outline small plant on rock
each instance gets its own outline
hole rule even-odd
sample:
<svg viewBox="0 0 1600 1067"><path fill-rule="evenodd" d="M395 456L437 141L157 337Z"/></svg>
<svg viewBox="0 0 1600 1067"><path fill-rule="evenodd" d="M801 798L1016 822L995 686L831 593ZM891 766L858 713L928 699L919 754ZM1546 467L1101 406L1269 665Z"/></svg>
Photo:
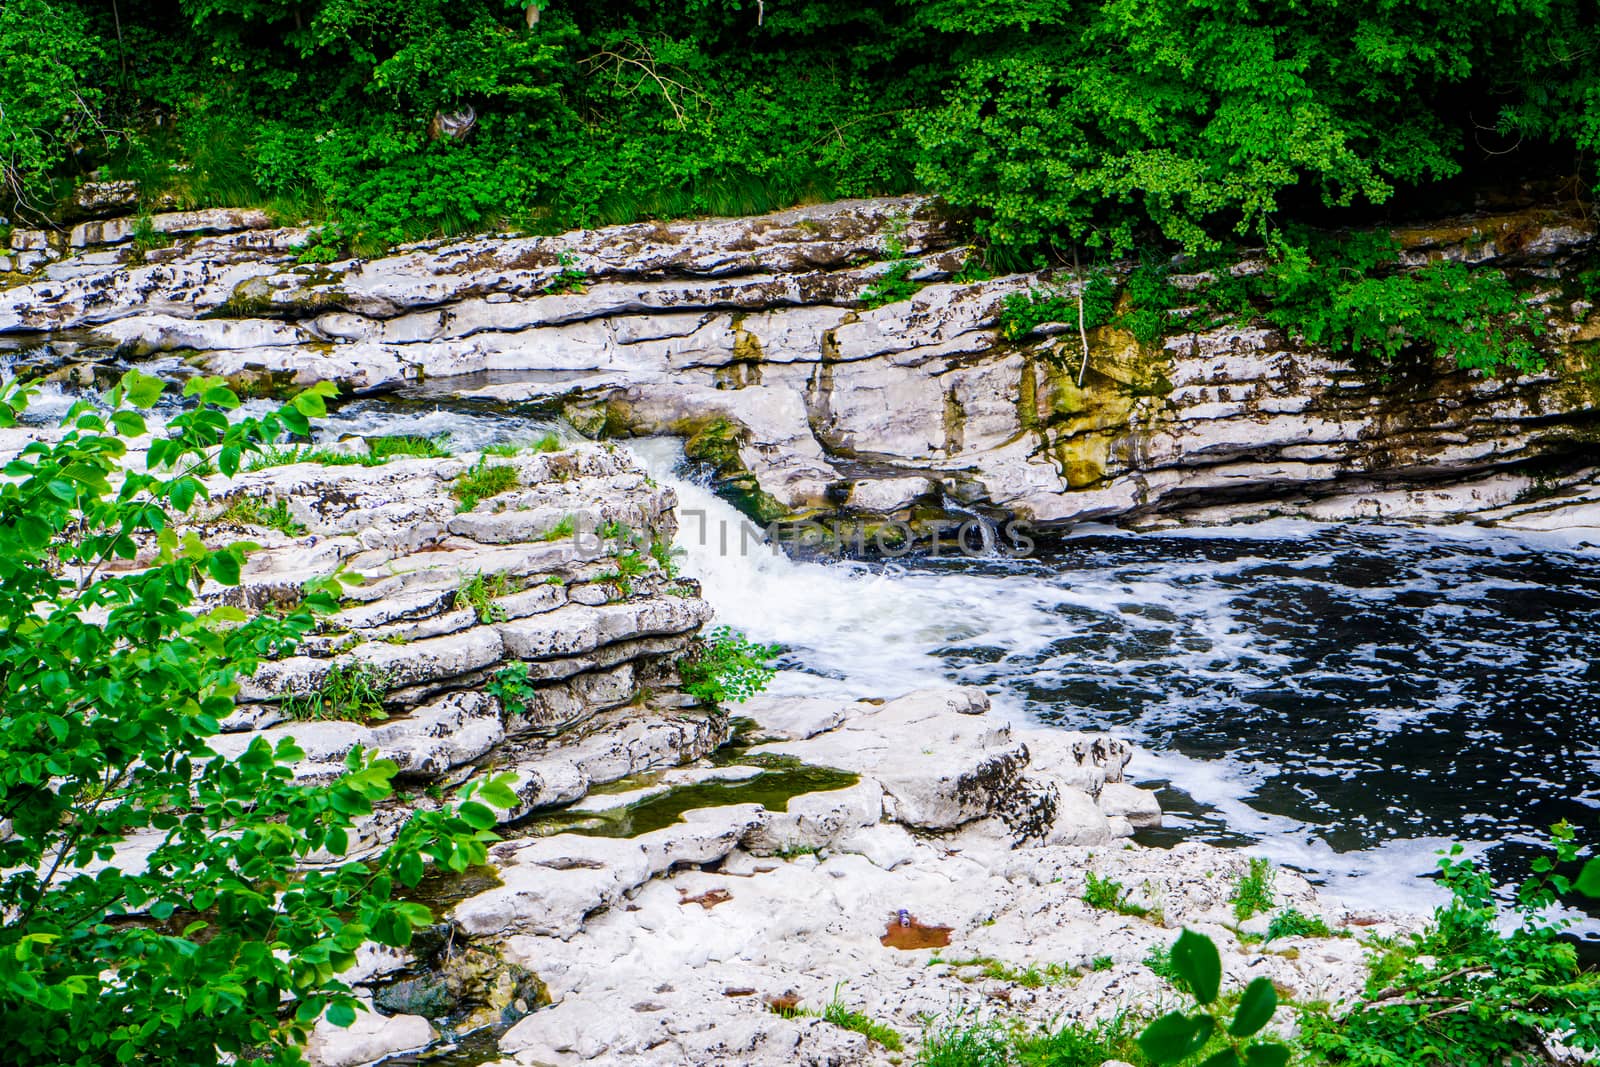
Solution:
<svg viewBox="0 0 1600 1067"><path fill-rule="evenodd" d="M507 616L504 608L495 602L495 598L506 595L512 590L509 576L503 572L486 575L480 570L462 582L455 595L454 604L455 609L472 609L481 624L486 624L504 620Z"/></svg>
<svg viewBox="0 0 1600 1067"><path fill-rule="evenodd" d="M510 491L519 484L520 476L516 467L500 464L489 464L486 457L481 457L474 465L458 476L450 491L458 501L458 512L473 511L481 501Z"/></svg>
<svg viewBox="0 0 1600 1067"><path fill-rule="evenodd" d="M704 644L694 652L678 660L677 667L684 691L707 704L718 705L726 701L742 702L764 690L777 671L769 663L781 653L780 646L751 643L743 634L724 626L713 630Z"/></svg>
<svg viewBox="0 0 1600 1067"><path fill-rule="evenodd" d="M576 256L571 250L562 250L557 259L557 264L560 269L543 289L543 293L548 295L585 292L589 276L576 266L577 260Z"/></svg>
<svg viewBox="0 0 1600 1067"><path fill-rule="evenodd" d="M1131 892L1120 882L1108 877L1103 877L1092 871L1086 871L1086 886L1083 899L1087 905L1098 910L1105 910L1136 917L1142 917L1148 914L1148 909L1132 903L1128 899Z"/></svg>
<svg viewBox="0 0 1600 1067"><path fill-rule="evenodd" d="M1250 858L1248 870L1239 876L1230 899L1236 918L1242 922L1259 913L1270 911L1274 905L1274 897L1272 891L1273 871L1270 861L1261 857Z"/></svg>
<svg viewBox="0 0 1600 1067"><path fill-rule="evenodd" d="M1268 941L1291 937L1314 937L1325 938L1334 936L1333 932L1320 916L1308 916L1296 909L1290 908L1273 915L1264 938Z"/></svg>
<svg viewBox="0 0 1600 1067"><path fill-rule="evenodd" d="M612 584L616 588L619 599L626 599L632 596L633 592L632 580L646 573L650 567L644 557L637 551L629 551L617 552L613 557L614 568L597 576L596 581Z"/></svg>
<svg viewBox="0 0 1600 1067"><path fill-rule="evenodd" d="M332 665L320 685L309 693L292 695L282 701L282 710L287 717L298 720L341 720L365 722L386 718L383 705L390 683L387 673L369 664L355 661Z"/></svg>
<svg viewBox="0 0 1600 1067"><path fill-rule="evenodd" d="M496 672L485 686L484 691L501 702L506 711L520 714L527 710L535 690L530 681L530 669L527 663L519 661L507 664Z"/></svg>
<svg viewBox="0 0 1600 1067"><path fill-rule="evenodd" d="M1203 1067L1284 1067L1290 1059L1290 1049L1277 1042L1252 1039L1270 1022L1279 1001L1271 979L1258 976L1245 989L1231 1018L1227 1017L1218 1004L1222 974L1220 955L1212 939L1185 929L1169 953L1175 985L1194 998L1196 1011L1173 1011L1152 1021L1138 1037L1138 1045L1153 1065L1173 1065L1197 1062L1204 1053Z"/></svg>
<svg viewBox="0 0 1600 1067"><path fill-rule="evenodd" d="M218 521L233 524L253 526L276 530L290 537L296 537L305 533L305 527L294 519L286 501L280 499L264 500L254 497L243 497L230 503L218 516Z"/></svg>

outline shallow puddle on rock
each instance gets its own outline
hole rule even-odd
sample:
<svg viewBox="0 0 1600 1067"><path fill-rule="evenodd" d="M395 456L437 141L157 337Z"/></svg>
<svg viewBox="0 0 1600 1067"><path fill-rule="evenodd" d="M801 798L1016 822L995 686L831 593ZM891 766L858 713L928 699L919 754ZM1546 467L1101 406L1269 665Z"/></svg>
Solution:
<svg viewBox="0 0 1600 1067"><path fill-rule="evenodd" d="M503 884L495 868L488 865L473 866L460 873L444 870L430 864L416 887L397 886L394 893L395 898L427 905L437 921L459 902Z"/></svg>
<svg viewBox="0 0 1600 1067"><path fill-rule="evenodd" d="M857 784L858 775L834 769L804 764L794 758L760 755L741 761L763 768L762 773L740 781L713 780L669 789L629 805L600 811L561 811L535 816L518 828L524 835L545 836L566 832L605 837L630 838L677 823L685 811L757 802L769 811L785 811L789 800L798 795L837 790Z"/></svg>
<svg viewBox="0 0 1600 1067"><path fill-rule="evenodd" d="M906 916L904 920L897 916L889 920L885 933L881 936L880 941L883 946L903 950L914 950L947 947L950 943L952 928L948 926L928 925L921 922L914 916Z"/></svg>

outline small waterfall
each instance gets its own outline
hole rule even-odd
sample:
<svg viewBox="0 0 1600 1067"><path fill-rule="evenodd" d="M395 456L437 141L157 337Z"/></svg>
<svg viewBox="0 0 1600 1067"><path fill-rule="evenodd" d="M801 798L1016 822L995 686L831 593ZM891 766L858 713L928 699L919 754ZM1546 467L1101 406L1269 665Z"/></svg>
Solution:
<svg viewBox="0 0 1600 1067"><path fill-rule="evenodd" d="M947 494L941 494L941 506L948 512L968 517L969 522L963 525L958 536L961 542L960 549L970 554L971 550L968 544L965 532L968 526L975 524L980 533L982 556L989 557L998 555L998 528L994 522L977 512L959 503Z"/></svg>

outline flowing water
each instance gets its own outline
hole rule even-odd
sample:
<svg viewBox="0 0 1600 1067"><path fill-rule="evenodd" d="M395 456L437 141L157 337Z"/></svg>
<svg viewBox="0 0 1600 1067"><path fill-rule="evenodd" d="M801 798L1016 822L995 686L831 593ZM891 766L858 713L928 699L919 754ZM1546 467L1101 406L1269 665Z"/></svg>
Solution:
<svg viewBox="0 0 1600 1067"><path fill-rule="evenodd" d="M1420 876L1434 869L1437 849L1457 840L1478 851L1506 839L1488 858L1501 875L1512 878L1548 825L1562 818L1592 830L1600 797L1600 553L1558 539L1533 540L1466 527L1421 528L1279 522L1162 534L1130 534L1100 527L1045 546L1030 558L926 558L878 564L796 562L741 537L742 517L680 471L672 442L639 442L635 447L661 478L675 477L688 571L700 577L721 621L789 649L778 691L889 695L944 680L984 687L1002 708L1052 725L1118 730L1149 749L1131 769L1137 781L1160 786L1169 829L1154 839L1182 837L1250 847L1308 872L1352 903L1414 907L1439 896Z"/></svg>
<svg viewBox="0 0 1600 1067"><path fill-rule="evenodd" d="M887 696L948 681L983 686L1002 710L1046 723L1120 731L1145 747L1131 774L1160 790L1169 828L1148 837L1153 843L1188 838L1246 847L1297 867L1355 904L1419 908L1439 895L1425 879L1441 846L1457 840L1484 852L1502 878L1514 878L1547 825L1564 817L1592 836L1600 799L1600 551L1556 537L1519 537L1470 527L1424 528L1282 522L1166 533L1084 529L1022 558L925 558L873 563L795 561L743 535L745 519L686 472L676 441L631 443L658 478L678 491L685 572L701 579L721 622L787 648L777 692ZM459 448L536 439L553 425L504 410L423 396L398 403L366 401L344 407L319 433L449 433ZM49 390L42 406L64 409L72 394Z"/></svg>

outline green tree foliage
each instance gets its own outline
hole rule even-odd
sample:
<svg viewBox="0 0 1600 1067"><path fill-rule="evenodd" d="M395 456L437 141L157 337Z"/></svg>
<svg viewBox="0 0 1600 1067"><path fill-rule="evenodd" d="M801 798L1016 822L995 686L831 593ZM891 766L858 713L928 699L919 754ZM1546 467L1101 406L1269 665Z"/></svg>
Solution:
<svg viewBox="0 0 1600 1067"><path fill-rule="evenodd" d="M1523 152L1530 170L1547 166L1554 146L1592 181L1591 149L1600 144L1599 26L1579 0L970 0L852 3L835 0L451 0L127 0L113 9L84 0L5 0L0 6L0 101L13 190L47 191L50 174L79 174L105 163L189 204L253 195L335 218L357 246L505 223L541 227L772 208L806 197L930 189L971 213L994 244L1044 250L1063 239L1123 251L1155 239L1203 250L1239 234L1265 236L1307 211L1386 202L1396 191L1451 176L1491 151ZM472 107L479 121L463 141L428 135L434 113ZM134 143L113 152L83 136L96 126L129 131Z"/></svg>
<svg viewBox="0 0 1600 1067"><path fill-rule="evenodd" d="M419 883L428 860L455 871L483 861L496 819L486 802L509 807L511 794L501 779L466 786L452 805L415 813L386 848L350 859L354 824L390 794L397 765L370 752L352 752L345 776L328 785L296 785L288 765L303 755L291 741L254 740L237 757L222 757L210 745L244 675L264 657L285 653L314 625L314 613L336 607L337 583L317 583L294 611L248 617L219 595L238 582L248 545L211 548L173 524L207 495L199 471L237 472L246 456L282 431L304 432L329 391L316 388L264 418L238 418L239 399L218 379L189 381L190 406L149 437L146 462L130 462L129 443L148 432L143 413L162 393L159 381L131 371L112 394L109 412L85 402L69 410L58 436L43 435L8 463L0 490L0 816L7 826L0 853L0 1020L8 1036L7 1063L49 1065L298 1063L304 1032L321 1016L348 1025L356 1003L336 977L366 941L403 946L431 918L426 907L399 899L396 891ZM0 423L13 424L29 393L13 382L0 386Z"/></svg>
<svg viewBox="0 0 1600 1067"><path fill-rule="evenodd" d="M89 18L77 5L57 0L0 0L0 213L4 213L6 200L45 208L51 174L64 166L102 126L103 86L108 75L102 42L93 35Z"/></svg>

